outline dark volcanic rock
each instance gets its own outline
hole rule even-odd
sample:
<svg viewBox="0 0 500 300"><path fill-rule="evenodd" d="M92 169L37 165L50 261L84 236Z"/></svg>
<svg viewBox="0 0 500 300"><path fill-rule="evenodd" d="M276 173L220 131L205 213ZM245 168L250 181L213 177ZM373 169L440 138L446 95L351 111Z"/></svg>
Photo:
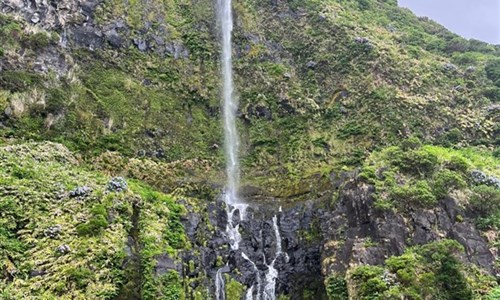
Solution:
<svg viewBox="0 0 500 300"><path fill-rule="evenodd" d="M373 195L374 187L354 179L355 173L331 174L329 190L319 193L325 197L289 205L281 209L278 199L263 199L262 191L245 191L247 202L253 204L247 210L246 218L242 221L236 213L233 222L239 225L242 239L237 250L230 249L225 231L227 219L225 204L220 201L208 202L204 211L195 211L188 203L183 203L190 213L183 220L186 231L195 249L187 252L183 257L184 265L191 265L190 270L184 270L184 275L193 278L206 274L211 280L207 283L214 292L215 276L220 267L222 272L246 285L247 289L255 285L259 279L263 284L271 263L278 272L276 283L276 294L290 295L290 299L303 299L303 291L307 289L318 299L327 299L324 284L325 277L334 273L344 274L348 268L358 264L380 265L390 256L402 254L407 247L425 244L446 238L455 239L465 247L464 262L471 262L493 272L494 258L486 241L469 221L458 221L463 214L462 208L451 198L445 198L433 209L402 212L375 209ZM161 270L178 268L174 262L163 259ZM340 192L337 201L329 207L327 199L332 199L334 190ZM277 223L282 252L279 254L278 243L273 217Z"/></svg>

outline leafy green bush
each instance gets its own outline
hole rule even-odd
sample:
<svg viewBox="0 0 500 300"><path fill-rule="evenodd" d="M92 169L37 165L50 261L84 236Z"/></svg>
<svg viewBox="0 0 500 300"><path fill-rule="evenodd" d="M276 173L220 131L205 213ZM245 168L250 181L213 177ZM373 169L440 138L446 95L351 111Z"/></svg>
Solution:
<svg viewBox="0 0 500 300"><path fill-rule="evenodd" d="M458 128L454 128L443 134L439 139L439 143L447 147L451 147L451 146L455 145L462 140L462 133Z"/></svg>
<svg viewBox="0 0 500 300"><path fill-rule="evenodd" d="M470 167L470 165L464 157L457 155L453 155L449 160L445 162L445 167L453 171L461 172L462 173L466 173Z"/></svg>
<svg viewBox="0 0 500 300"><path fill-rule="evenodd" d="M500 227L500 190L492 186L481 185L473 188L473 194L470 199L470 208L474 213L478 215L477 224L480 229L493 229L498 230Z"/></svg>
<svg viewBox="0 0 500 300"><path fill-rule="evenodd" d="M448 295L448 299L461 300L472 300L473 296L472 292L467 283L460 269L460 264L458 260L454 257L450 255L446 255L440 260L441 266L437 272L436 279L438 283L442 286Z"/></svg>
<svg viewBox="0 0 500 300"><path fill-rule="evenodd" d="M421 149L422 143L418 137L412 136L414 137L411 137L402 141L401 145L401 149L405 151L419 149L420 147Z"/></svg>
<svg viewBox="0 0 500 300"><path fill-rule="evenodd" d="M403 152L404 151L396 151L392 153L394 155L390 158L392 164L400 168L404 172L412 174L425 175L433 172L438 163L438 159L436 155L427 151L424 149L416 149Z"/></svg>
<svg viewBox="0 0 500 300"><path fill-rule="evenodd" d="M386 264L389 270L393 273L397 274L398 280L404 284L412 284L416 282L416 267L418 263L417 256L413 253L409 252L404 254L400 256L393 256L386 260Z"/></svg>
<svg viewBox="0 0 500 300"><path fill-rule="evenodd" d="M232 278L227 274L225 274L226 290L226 298L229 299L242 299L243 296L246 290L246 286L236 280Z"/></svg>
<svg viewBox="0 0 500 300"><path fill-rule="evenodd" d="M465 273L464 265L457 259L465 249L455 240L443 240L416 247L406 249L402 255L388 258L385 262L385 267L373 266L357 266L351 273L352 282L354 286L352 290L358 294L351 296L356 299L385 300L392 300L407 299L411 300L424 299L446 299L473 300L472 286L467 283L480 281L482 286L474 288L476 293L478 289L489 288L496 286L493 276L481 279L473 274ZM470 277L465 279L465 274Z"/></svg>
<svg viewBox="0 0 500 300"><path fill-rule="evenodd" d="M438 172L433 176L433 187L436 197L441 198L447 196L450 191L454 189L464 188L467 184L463 178L459 173L445 169Z"/></svg>
<svg viewBox="0 0 500 300"><path fill-rule="evenodd" d="M381 297L388 288L387 283L383 279L384 268L377 266L372 266L364 265L356 268L351 275L351 278L355 281L359 288L358 295L358 299L382 299Z"/></svg>
<svg viewBox="0 0 500 300"><path fill-rule="evenodd" d="M473 188L474 193L471 198L470 201L471 208L477 213L481 215L486 215L497 210L500 210L500 190L492 186L480 185Z"/></svg>
<svg viewBox="0 0 500 300"><path fill-rule="evenodd" d="M419 180L415 182L409 183L403 186L399 186L397 185L392 188L390 192L391 197L396 203L403 204L407 204L428 207L435 205L437 203L437 199L427 181L423 180Z"/></svg>
<svg viewBox="0 0 500 300"><path fill-rule="evenodd" d="M329 300L346 300L348 299L348 295L347 284L345 278L341 276L335 275L331 275L333 276L329 276L326 280L326 289Z"/></svg>

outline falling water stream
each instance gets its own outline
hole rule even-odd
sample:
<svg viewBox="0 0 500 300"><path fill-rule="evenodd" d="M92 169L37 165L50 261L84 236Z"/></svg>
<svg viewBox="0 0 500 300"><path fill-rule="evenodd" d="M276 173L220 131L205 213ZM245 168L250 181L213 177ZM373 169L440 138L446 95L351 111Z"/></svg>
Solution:
<svg viewBox="0 0 500 300"><path fill-rule="evenodd" d="M239 145L239 139L236 124L237 101L234 96L234 90L232 66L232 33L233 25L231 0L217 0L217 12L221 35L222 52L221 59L223 115L223 122L225 142L224 146L226 162L226 170L227 182L223 196L223 200L226 206L227 220L225 234L231 248L234 251L238 250L241 239L238 222L246 218L246 209L248 205L239 199L237 191L239 183L240 173L238 157ZM241 253L242 257L252 265L256 274L256 283L248 289L246 296L246 300L261 300L261 295L264 300L275 300L275 288L278 272L274 266L277 257L282 254L281 246L281 242L277 220L277 216L273 216L273 223L276 240L276 256L270 264L265 263L268 269L263 276L255 264L245 253ZM229 271L229 266L226 265L217 271L215 280L216 292L216 300L226 300L224 278L222 273ZM235 217L239 214L239 219Z"/></svg>

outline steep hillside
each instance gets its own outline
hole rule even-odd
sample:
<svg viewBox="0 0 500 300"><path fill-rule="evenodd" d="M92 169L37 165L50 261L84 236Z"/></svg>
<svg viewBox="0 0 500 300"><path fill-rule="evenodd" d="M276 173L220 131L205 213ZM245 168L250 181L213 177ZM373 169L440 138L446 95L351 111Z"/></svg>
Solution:
<svg viewBox="0 0 500 300"><path fill-rule="evenodd" d="M168 292L175 296L181 293L180 280L177 273L166 272L157 277L156 257L163 253L170 253L174 258L181 249L189 248L189 244L179 218L186 213L185 208L175 203L174 198L157 192L137 182L127 182L121 177L107 178L101 174L90 172L78 164L78 160L62 145L49 143L0 147L0 264L0 299L120 299L157 299L155 295Z"/></svg>
<svg viewBox="0 0 500 300"><path fill-rule="evenodd" d="M369 152L381 146L396 143L402 138L417 134L429 142L441 144L496 144L493 136L498 135L498 58L499 48L481 42L464 40L431 21L417 18L408 11L397 7L394 1L235 1L236 26L234 36L235 68L244 146L243 156L246 172L254 176L295 178L325 168L358 165ZM218 145L222 142L219 115L218 37L212 1L116 1L59 1L56 5L26 1L8 1L2 4L2 49L1 104L4 109L2 135L6 138L56 140L91 157L108 150L118 151L127 156L146 156L168 161L195 158L208 159L220 166L221 156Z"/></svg>
<svg viewBox="0 0 500 300"><path fill-rule="evenodd" d="M273 216L280 227L286 259L277 259L279 274L276 292L283 299L498 299L500 204L500 47L457 36L431 20L417 17L391 0L234 0L234 76L239 104L238 125L241 136L242 196L252 204L249 220L241 224L242 247L262 272L275 252ZM228 261L225 275L228 299L240 299L256 280L253 267L237 252L227 248L225 211L219 200L224 170L220 104L219 39L213 0L69 0L51 1L3 0L0 7L0 299L209 299L214 293L215 272Z"/></svg>

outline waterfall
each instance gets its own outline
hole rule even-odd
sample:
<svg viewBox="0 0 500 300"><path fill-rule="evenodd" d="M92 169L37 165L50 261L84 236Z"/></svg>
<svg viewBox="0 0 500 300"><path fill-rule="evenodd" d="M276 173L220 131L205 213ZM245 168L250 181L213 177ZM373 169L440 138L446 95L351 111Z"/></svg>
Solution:
<svg viewBox="0 0 500 300"><path fill-rule="evenodd" d="M246 300L260 300L260 296L261 290L262 281L259 270L258 269L255 263L244 253L242 253L242 257L249 262L252 266L255 272L256 276L256 285L253 286L247 291L246 296ZM253 293L255 286L256 288L256 294L257 292L256 298L253 298Z"/></svg>
<svg viewBox="0 0 500 300"><path fill-rule="evenodd" d="M218 16L222 41L221 70L223 81L222 91L223 109L223 122L225 142L224 144L226 163L226 170L227 182L225 200L228 205L236 204L239 202L237 194L240 172L238 159L239 141L236 123L237 102L234 96L234 91L232 65L232 46L231 42L233 25L231 0L217 0L218 7Z"/></svg>
<svg viewBox="0 0 500 300"><path fill-rule="evenodd" d="M238 189L240 174L238 157L239 145L239 140L236 122L237 102L234 96L234 90L232 66L232 46L231 42L233 25L231 0L217 0L217 6L218 22L221 32L221 42L222 48L221 63L222 85L223 118L224 138L224 145L226 164L226 174L227 180L225 190L223 196L223 200L226 206L227 220L225 233L231 248L234 251L238 250L241 239L239 231L239 222L245 219L247 205L240 200L238 196ZM255 264L243 251L241 254L244 259L251 263L255 272L256 278L256 283L247 290L246 297L247 300L260 300L262 295L264 300L275 300L275 289L278 272L274 266L276 259L282 254L281 241L277 220L277 216L273 216L273 221L274 231L276 239L276 256L270 264L265 266L269 267L263 277ZM229 266L227 265L217 270L215 283L217 300L226 300L224 279L222 273L229 271ZM239 219L235 220L236 213L239 213Z"/></svg>
<svg viewBox="0 0 500 300"><path fill-rule="evenodd" d="M238 133L236 123L237 102L234 96L234 90L232 66L232 33L233 25L231 0L217 0L217 4L218 20L221 32L221 39L222 51L221 60L222 88L223 118L224 135L225 141L224 146L226 162L226 174L227 180L223 199L226 205L226 210L228 219L226 227L226 234L232 250L238 250L241 237L239 233L239 225L234 223L234 216L237 211L239 214L240 220L244 219L247 205L241 202L238 196L238 188L240 173L238 158L239 144Z"/></svg>
<svg viewBox="0 0 500 300"><path fill-rule="evenodd" d="M236 122L237 102L234 96L234 90L232 66L232 46L231 42L233 25L231 0L217 0L217 12L218 22L221 33L221 44L222 48L221 63L222 87L222 104L224 136L224 145L226 164L226 175L227 179L225 190L223 196L223 200L226 206L227 221L226 228L226 236L232 250L238 250L241 237L239 230L239 224L236 224L234 218L237 212L239 215L239 221L244 220L247 205L241 202L238 197L238 189L240 173L238 160L239 140ZM216 300L225 300L225 284L222 275L223 267L217 271L216 278Z"/></svg>
<svg viewBox="0 0 500 300"><path fill-rule="evenodd" d="M275 267L275 263L277 258L282 255L285 255L285 261L288 262L288 255L282 252L281 236L279 231L278 220L277 214L272 219L273 221L273 227L275 235L276 243L276 250L275 257L270 264L264 263L267 265L267 270L263 276L256 266L254 262L248 258L248 256L244 253L242 253L243 258L251 263L255 272L256 278L256 283L247 290L246 296L245 300L261 300L261 294L263 300L276 300L276 280L279 274L277 269ZM256 298L253 297L254 291L256 288ZM263 290L262 289L262 283L264 283ZM265 258L263 257L265 263ZM281 213L281 207L280 210Z"/></svg>

